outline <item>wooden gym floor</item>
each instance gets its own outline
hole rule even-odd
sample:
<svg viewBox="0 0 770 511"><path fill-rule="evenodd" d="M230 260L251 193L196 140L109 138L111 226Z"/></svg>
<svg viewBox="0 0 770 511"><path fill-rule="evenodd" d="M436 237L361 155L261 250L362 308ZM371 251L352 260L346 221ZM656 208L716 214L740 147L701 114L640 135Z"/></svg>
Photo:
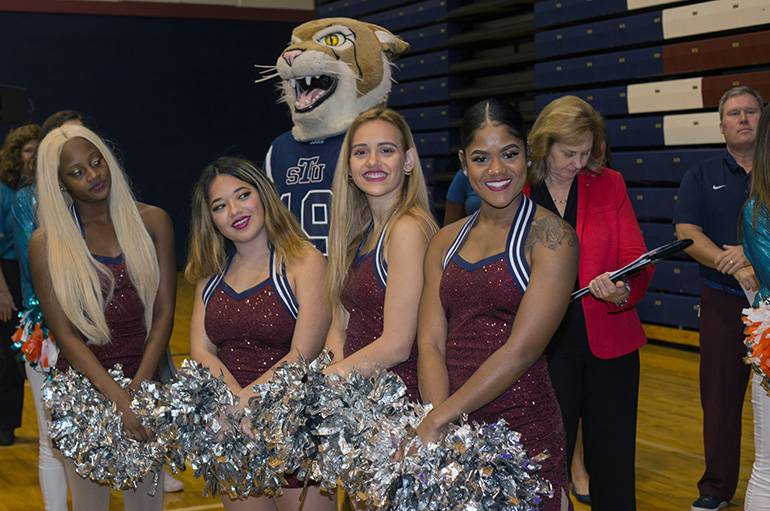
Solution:
<svg viewBox="0 0 770 511"><path fill-rule="evenodd" d="M703 450L701 432L702 413L700 406L698 384L698 354L687 350L657 345L647 345L641 349L641 377L637 443L637 507L639 511L687 511L697 496L696 484L703 471ZM44 509L38 484L37 463L38 436L34 407L27 387L22 428L16 430L17 442L12 446L0 447L0 511ZM223 509L218 499L201 496L202 483L189 470L178 475L186 487L181 493L165 494L164 508L168 510L199 511L213 509ZM180 279L175 325L171 346L175 361L178 366L189 354L189 325L192 306L193 288ZM729 510L742 510L745 491L753 460L753 431L750 392L747 393L743 414L743 435L740 478L736 495ZM113 491L110 510L122 510L122 496ZM591 509L576 503L576 511Z"/></svg>

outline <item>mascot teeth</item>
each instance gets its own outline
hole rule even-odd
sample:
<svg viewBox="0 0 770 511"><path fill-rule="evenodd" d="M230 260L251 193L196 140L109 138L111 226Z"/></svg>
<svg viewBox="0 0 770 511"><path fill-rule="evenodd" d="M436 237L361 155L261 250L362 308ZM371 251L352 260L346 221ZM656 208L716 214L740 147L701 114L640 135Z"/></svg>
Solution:
<svg viewBox="0 0 770 511"><path fill-rule="evenodd" d="M314 108L320 104L322 99L329 97L336 87L336 79L327 75L318 75L313 77L309 76L299 77L290 79L291 86L295 89L296 96L295 107L300 111L308 111Z"/></svg>

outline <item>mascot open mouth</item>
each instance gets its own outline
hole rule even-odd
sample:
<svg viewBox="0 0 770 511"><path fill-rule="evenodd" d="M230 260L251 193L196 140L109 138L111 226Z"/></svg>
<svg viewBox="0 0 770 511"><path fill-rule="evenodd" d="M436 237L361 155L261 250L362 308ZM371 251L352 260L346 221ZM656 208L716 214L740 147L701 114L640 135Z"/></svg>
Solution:
<svg viewBox="0 0 770 511"><path fill-rule="evenodd" d="M290 78L290 84L296 91L295 111L300 112L305 112L311 110L320 104L333 94L337 84L337 78L327 75L319 75Z"/></svg>

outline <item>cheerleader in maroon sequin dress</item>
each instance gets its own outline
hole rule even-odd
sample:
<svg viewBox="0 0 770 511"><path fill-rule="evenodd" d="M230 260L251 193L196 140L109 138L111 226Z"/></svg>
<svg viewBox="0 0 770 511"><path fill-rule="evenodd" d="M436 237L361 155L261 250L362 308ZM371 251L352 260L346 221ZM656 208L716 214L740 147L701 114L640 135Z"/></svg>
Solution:
<svg viewBox="0 0 770 511"><path fill-rule="evenodd" d="M136 289L130 279L126 267L125 258L121 255L115 258L93 255L95 260L105 265L110 271L113 277L115 285L111 301L107 304L104 314L110 333L110 343L103 345L97 345L89 344L88 346L105 369L112 369L117 363L122 364L124 375L133 379L138 371L144 352L144 342L146 338L144 307ZM60 355L57 361L56 368L60 371L66 371L69 365L65 357ZM158 379L156 373L153 379Z"/></svg>
<svg viewBox="0 0 770 511"><path fill-rule="evenodd" d="M135 201L122 170L106 144L91 131L81 126L64 126L50 131L39 146L37 180L39 228L29 239L29 254L31 277L47 324L61 351L57 367L64 370L70 363L116 406L122 417L124 435L140 441L148 439L152 433L143 426L129 406L132 400L128 390L136 388L145 380L157 378L160 363L167 350L172 329L176 290L176 266L171 222L164 210ZM79 476L72 460L65 460L65 470L72 497L72 509L110 509L110 489ZM162 510L163 491L149 495L154 478L148 474L136 489L122 492L126 510ZM121 388L106 371L118 363L123 364L124 374L134 379L128 389ZM72 202L69 212L64 195L65 190ZM162 489L165 470L161 469L159 485Z"/></svg>
<svg viewBox="0 0 770 511"><path fill-rule="evenodd" d="M462 121L460 160L472 186L482 199L481 209L469 218L444 227L432 240L425 261L425 284L420 304L419 345L419 379L422 398L435 406L417 428L422 441L440 442L445 425L468 413L471 420L489 423L504 419L512 430L518 431L530 458L547 450L551 457L544 461L538 475L551 483L555 496L543 499L543 511L571 510L565 452L565 438L560 409L552 388L543 351L566 309L577 271L578 249L576 233L561 219L537 206L521 193L527 177L525 123L519 112L508 103L491 100L473 106Z"/></svg>
<svg viewBox="0 0 770 511"><path fill-rule="evenodd" d="M383 334L385 294L386 290L387 266L383 259L385 229L382 233L375 249L366 254L356 254L346 282L341 293L341 301L349 315L344 348L344 358L348 357L380 338ZM417 345L413 337L410 353L407 360L391 368L405 383L409 400L416 402L420 399L417 381Z"/></svg>
<svg viewBox="0 0 770 511"><path fill-rule="evenodd" d="M243 409L255 395L254 385L267 382L273 373L270 369L284 362L297 362L301 355L310 360L316 358L322 349L329 322L322 300L321 288L326 264L324 257L308 240L298 223L283 204L266 176L249 162L239 158L221 158L205 168L193 192L193 212L189 258L185 273L188 280L197 283L191 326L191 356L217 375L221 373L230 389L239 397L238 408ZM223 494L221 498L226 510L287 510L309 509L331 511L336 508L333 497L322 493L317 485L308 487L305 498L301 500L303 482L287 476L287 483L280 497L260 496L234 500Z"/></svg>
<svg viewBox="0 0 770 511"><path fill-rule="evenodd" d="M410 130L403 118L391 109L376 108L363 113L354 120L343 143L333 185L332 217L329 244L329 269L325 283L326 296L332 307L334 318L326 342L335 354L337 362L326 371L345 377L352 369L367 376L377 367L388 368L400 376L405 383L408 399L418 401L416 333L417 310L422 284L422 264L425 251L436 226L430 212L425 182Z"/></svg>
<svg viewBox="0 0 770 511"><path fill-rule="evenodd" d="M269 279L241 292L237 292L225 281L226 271L210 280L204 289L205 319L205 330L211 342L217 347L218 357L231 373L241 387L247 387L290 353L298 306L285 275L285 265L277 272L271 263L272 270ZM276 257L274 252L270 255L274 262Z"/></svg>
<svg viewBox="0 0 770 511"><path fill-rule="evenodd" d="M447 319L446 363L449 376L450 393L456 393L488 358L507 341L527 284L529 270L522 250L517 253L514 248L523 245L536 206L528 199L523 198L518 216L529 216L520 224L514 224L508 239L506 252L472 263L466 261L455 251L449 254L440 285L440 297ZM550 480L557 494L559 488L568 488L568 480L566 472L565 437L560 409L551 384L544 353L535 363L515 384L489 403L469 414L469 420L491 424L502 418L507 422L510 428L522 434L522 442L531 457L546 450L550 455L539 472L540 476ZM507 257L512 251L516 254L512 263ZM456 250L461 246L462 238L456 241Z"/></svg>

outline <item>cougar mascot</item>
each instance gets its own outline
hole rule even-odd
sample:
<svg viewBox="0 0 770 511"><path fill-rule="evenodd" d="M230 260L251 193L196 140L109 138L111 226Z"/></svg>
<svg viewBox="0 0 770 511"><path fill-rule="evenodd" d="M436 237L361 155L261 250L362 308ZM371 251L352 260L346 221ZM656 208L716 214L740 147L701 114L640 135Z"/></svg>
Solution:
<svg viewBox="0 0 770 511"><path fill-rule="evenodd" d="M282 198L316 246L325 254L329 227L332 180L339 152L346 130L359 113L386 103L391 87L391 61L409 49L408 44L381 27L347 18L324 18L302 24L293 30L291 43L277 60L277 73L282 81L282 101L286 102L291 112L293 128L274 140L265 158L264 170L274 182Z"/></svg>

